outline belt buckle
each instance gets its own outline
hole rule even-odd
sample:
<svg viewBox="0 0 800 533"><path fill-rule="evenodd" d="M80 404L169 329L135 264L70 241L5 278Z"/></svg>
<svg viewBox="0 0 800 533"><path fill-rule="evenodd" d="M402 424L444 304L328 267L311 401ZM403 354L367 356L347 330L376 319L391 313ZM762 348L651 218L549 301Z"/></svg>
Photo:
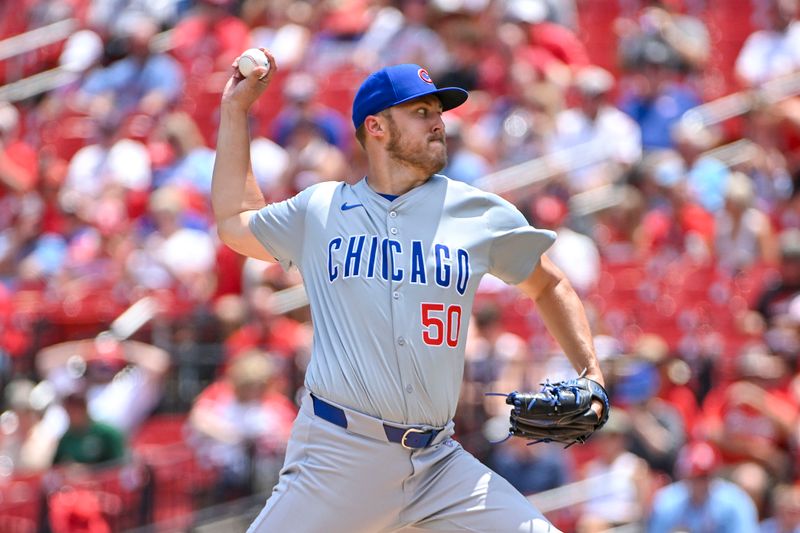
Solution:
<svg viewBox="0 0 800 533"><path fill-rule="evenodd" d="M412 428L407 429L404 433L402 437L401 442L402 447L409 450L413 450L414 448L406 444L406 439L410 433L417 433L424 434L428 431L417 428L412 427Z"/></svg>

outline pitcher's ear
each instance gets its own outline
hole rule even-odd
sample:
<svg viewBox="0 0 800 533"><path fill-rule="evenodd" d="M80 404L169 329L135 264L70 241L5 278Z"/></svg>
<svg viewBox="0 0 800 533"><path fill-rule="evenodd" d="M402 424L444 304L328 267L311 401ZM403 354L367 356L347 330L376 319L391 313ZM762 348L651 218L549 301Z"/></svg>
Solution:
<svg viewBox="0 0 800 533"><path fill-rule="evenodd" d="M370 115L365 118L364 124L364 128L367 133L374 136L378 136L383 135L386 130L384 122L379 116L375 115Z"/></svg>

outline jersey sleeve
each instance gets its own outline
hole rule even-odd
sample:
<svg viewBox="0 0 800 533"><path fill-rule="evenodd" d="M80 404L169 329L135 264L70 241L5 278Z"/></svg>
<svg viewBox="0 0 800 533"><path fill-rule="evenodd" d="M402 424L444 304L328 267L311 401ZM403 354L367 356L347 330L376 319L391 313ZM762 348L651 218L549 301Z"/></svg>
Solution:
<svg viewBox="0 0 800 533"><path fill-rule="evenodd" d="M300 263L304 238L306 211L313 187L311 187L286 200L270 204L262 208L251 218L249 223L251 231L268 252L287 270L292 266Z"/></svg>
<svg viewBox="0 0 800 533"><path fill-rule="evenodd" d="M489 261L489 273L509 284L518 284L527 278L539 261L542 255L552 244L555 240L556 235L553 231L538 229L531 226L519 210L509 202L497 197L487 212L489 228L492 238Z"/></svg>

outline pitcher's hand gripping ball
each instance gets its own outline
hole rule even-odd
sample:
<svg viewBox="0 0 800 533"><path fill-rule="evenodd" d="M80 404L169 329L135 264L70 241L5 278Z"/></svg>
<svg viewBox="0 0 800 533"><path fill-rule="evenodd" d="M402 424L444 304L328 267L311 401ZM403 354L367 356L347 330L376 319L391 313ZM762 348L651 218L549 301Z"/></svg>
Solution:
<svg viewBox="0 0 800 533"><path fill-rule="evenodd" d="M244 77L248 77L251 72L257 67L260 66L269 69L270 67L268 59L264 52L257 48L251 48L241 54L238 59L238 68L240 72Z"/></svg>
<svg viewBox="0 0 800 533"><path fill-rule="evenodd" d="M521 437L536 442L557 442L569 445L585 442L594 432L602 427L608 419L609 403L607 392L599 383L584 377L552 383L546 381L539 392L520 393L516 391L506 395L506 403L511 405L509 436ZM592 403L595 398L603 403L603 414L599 417L592 408Z"/></svg>

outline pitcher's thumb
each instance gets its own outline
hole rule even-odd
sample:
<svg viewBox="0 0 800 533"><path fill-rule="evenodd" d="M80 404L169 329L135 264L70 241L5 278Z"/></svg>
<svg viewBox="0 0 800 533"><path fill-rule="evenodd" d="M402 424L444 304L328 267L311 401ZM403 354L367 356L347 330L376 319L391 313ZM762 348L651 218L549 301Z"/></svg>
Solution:
<svg viewBox="0 0 800 533"><path fill-rule="evenodd" d="M271 69L267 67L259 66L253 70L250 77L254 78L258 81L263 82L267 81L269 74Z"/></svg>

